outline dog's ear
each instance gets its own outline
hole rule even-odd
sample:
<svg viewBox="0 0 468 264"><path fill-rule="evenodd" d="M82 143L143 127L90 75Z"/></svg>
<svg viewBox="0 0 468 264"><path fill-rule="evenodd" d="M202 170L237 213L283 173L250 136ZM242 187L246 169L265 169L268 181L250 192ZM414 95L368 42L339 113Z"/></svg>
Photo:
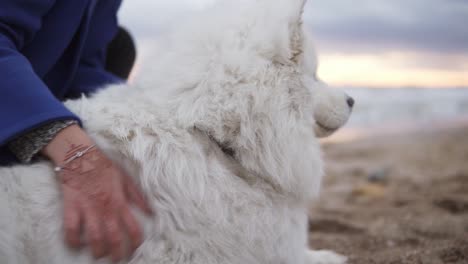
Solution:
<svg viewBox="0 0 468 264"><path fill-rule="evenodd" d="M265 28L269 28L269 32L271 33L271 41L265 45L267 47L271 45L272 50L265 50L268 52L272 52L272 59L277 62L283 64L297 63L300 55L303 51L304 36L303 31L303 16L306 0L265 0L269 19L265 20Z"/></svg>
<svg viewBox="0 0 468 264"><path fill-rule="evenodd" d="M289 0L296 5L293 10L289 27L290 32L289 37L290 35L290 60L297 63L298 58L303 51L304 36L303 33L303 16L304 10L307 0Z"/></svg>

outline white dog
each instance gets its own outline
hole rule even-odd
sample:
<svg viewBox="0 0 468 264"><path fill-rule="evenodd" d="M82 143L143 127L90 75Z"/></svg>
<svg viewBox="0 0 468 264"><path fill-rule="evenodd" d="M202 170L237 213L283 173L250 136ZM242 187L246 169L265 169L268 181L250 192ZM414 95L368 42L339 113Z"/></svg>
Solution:
<svg viewBox="0 0 468 264"><path fill-rule="evenodd" d="M128 263L141 264L257 264L345 263L345 258L328 251L307 251L307 202L318 193L322 176L322 162L317 136L326 136L342 126L351 114L352 100L340 91L328 89L316 77L316 55L302 26L301 17L305 0L236 0L223 2L169 36L151 65L133 85L115 85L102 90L91 97L67 102L67 106L82 118L85 128L107 154L133 176L147 196L156 214L153 218L138 217L145 229L145 241ZM61 200L51 163L45 161L38 164L0 169L0 264L64 264L107 263L107 260L94 261L88 252L75 252L68 249L63 241Z"/></svg>

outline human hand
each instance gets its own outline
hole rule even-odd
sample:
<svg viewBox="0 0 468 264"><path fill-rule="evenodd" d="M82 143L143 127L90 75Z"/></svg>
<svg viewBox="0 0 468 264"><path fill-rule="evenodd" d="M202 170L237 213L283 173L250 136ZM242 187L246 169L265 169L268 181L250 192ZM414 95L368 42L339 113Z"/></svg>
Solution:
<svg viewBox="0 0 468 264"><path fill-rule="evenodd" d="M118 261L131 254L141 245L143 238L141 228L130 210L131 202L148 214L152 211L143 196L130 177L105 156L103 152L96 148L92 148L82 156L66 164L58 175L63 196L64 210L64 224L65 238L68 245L74 248L79 248L82 244L80 237L82 230L86 241L95 258L110 256L113 261ZM78 151L82 151L93 144L80 128L76 126L58 134L54 141L43 151L53 159L54 163L60 166L66 160ZM77 142L77 144L71 143L65 153L63 147L54 147L54 145L66 142ZM62 157L57 159L57 155Z"/></svg>

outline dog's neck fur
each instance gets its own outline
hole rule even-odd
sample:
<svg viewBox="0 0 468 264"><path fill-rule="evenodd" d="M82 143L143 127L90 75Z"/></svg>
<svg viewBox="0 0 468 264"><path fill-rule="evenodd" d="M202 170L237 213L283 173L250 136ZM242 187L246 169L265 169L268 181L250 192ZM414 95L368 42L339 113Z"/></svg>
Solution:
<svg viewBox="0 0 468 264"><path fill-rule="evenodd" d="M226 144L224 144L220 142L208 133L200 130L196 127L193 129L198 130L203 134L207 136L213 143L217 145L217 146L224 154L225 155L234 158L235 156L235 150Z"/></svg>

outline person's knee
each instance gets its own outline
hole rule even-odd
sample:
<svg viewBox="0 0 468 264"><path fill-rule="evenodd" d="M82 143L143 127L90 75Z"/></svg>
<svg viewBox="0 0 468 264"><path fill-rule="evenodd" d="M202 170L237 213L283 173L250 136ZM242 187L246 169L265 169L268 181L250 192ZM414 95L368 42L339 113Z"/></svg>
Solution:
<svg viewBox="0 0 468 264"><path fill-rule="evenodd" d="M116 35L108 46L106 60L106 70L123 79L128 79L131 72L136 59L136 49L134 40L126 29L120 27Z"/></svg>

